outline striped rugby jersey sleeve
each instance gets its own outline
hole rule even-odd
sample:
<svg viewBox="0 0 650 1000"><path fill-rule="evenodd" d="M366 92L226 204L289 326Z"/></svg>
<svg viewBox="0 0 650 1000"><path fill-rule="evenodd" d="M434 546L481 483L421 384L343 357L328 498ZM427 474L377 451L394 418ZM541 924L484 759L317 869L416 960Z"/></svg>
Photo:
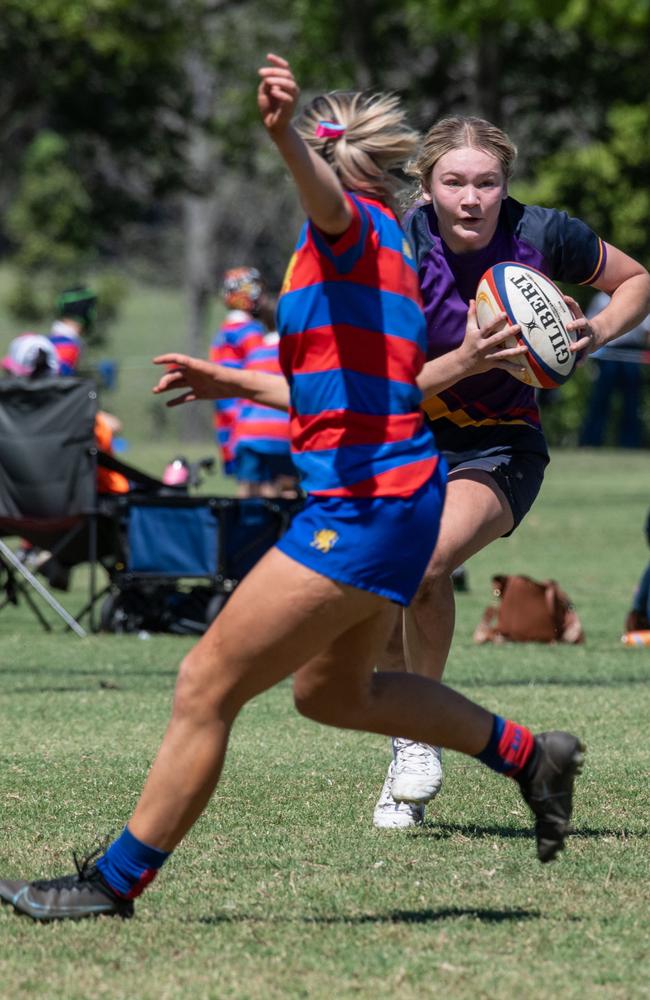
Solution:
<svg viewBox="0 0 650 1000"><path fill-rule="evenodd" d="M363 254L370 227L368 208L353 195L346 193L346 198L352 213L352 218L348 229L342 234L333 239L317 228L311 220L307 224L307 238L312 241L317 254L321 254L331 262L339 274L348 274L355 266Z"/></svg>

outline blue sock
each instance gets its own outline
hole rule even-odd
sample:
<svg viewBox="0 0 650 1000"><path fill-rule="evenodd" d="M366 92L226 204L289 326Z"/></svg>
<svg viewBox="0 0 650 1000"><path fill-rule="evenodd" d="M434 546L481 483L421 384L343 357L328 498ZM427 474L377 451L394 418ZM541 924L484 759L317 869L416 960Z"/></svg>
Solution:
<svg viewBox="0 0 650 1000"><path fill-rule="evenodd" d="M96 865L102 876L111 888L121 896L131 899L137 897L154 878L170 852L165 852L145 844L139 840L125 827L121 834L109 847L103 856L97 861Z"/></svg>

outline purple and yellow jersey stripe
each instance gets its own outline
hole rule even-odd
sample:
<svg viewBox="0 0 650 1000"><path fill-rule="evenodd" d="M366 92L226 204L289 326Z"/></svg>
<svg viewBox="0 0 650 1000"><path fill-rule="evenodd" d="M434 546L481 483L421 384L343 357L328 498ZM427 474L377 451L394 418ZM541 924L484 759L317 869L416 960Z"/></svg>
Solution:
<svg viewBox="0 0 650 1000"><path fill-rule="evenodd" d="M287 413L244 399L239 413L234 438L234 452L241 444L263 454L289 455L289 417ZM281 375L279 360L279 338L276 332L265 335L263 343L252 348L245 361L245 369Z"/></svg>
<svg viewBox="0 0 650 1000"><path fill-rule="evenodd" d="M309 221L305 224L287 272L278 308L281 366L290 385L292 457L301 474L303 489L315 495L352 497L409 496L433 475L438 460L431 436L423 425L421 395L415 381L424 361L425 330L413 253L394 214L379 202L356 195L348 195L353 217L349 229L337 239L330 240Z"/></svg>
<svg viewBox="0 0 650 1000"><path fill-rule="evenodd" d="M418 205L408 216L405 226L415 250L427 324L427 358L436 358L458 347L464 339L468 305L484 272L494 264L509 260L532 266L555 281L575 284L594 283L606 265L606 247L602 240L584 223L561 212L536 206L525 206L508 197L503 204L495 234L487 247L469 253L455 254L442 241L433 207L430 203ZM508 440L514 434L541 437L540 417L533 389L498 368L464 379L423 403L432 422L438 446L442 451L463 452L473 449L489 430L490 441L495 442L501 431Z"/></svg>
<svg viewBox="0 0 650 1000"><path fill-rule="evenodd" d="M215 335L210 348L209 357L210 361L231 367L240 368L244 367L248 354L262 343L266 331L263 325L249 314L242 311L232 311L226 317L224 322ZM234 436L242 401L234 398L215 401L214 410L214 422L215 436L225 470L231 472L234 459Z"/></svg>

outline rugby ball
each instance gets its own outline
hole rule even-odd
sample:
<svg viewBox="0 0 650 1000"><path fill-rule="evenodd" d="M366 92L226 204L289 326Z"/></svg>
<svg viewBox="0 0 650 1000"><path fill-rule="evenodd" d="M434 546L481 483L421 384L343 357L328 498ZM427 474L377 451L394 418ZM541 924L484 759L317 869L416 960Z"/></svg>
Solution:
<svg viewBox="0 0 650 1000"><path fill-rule="evenodd" d="M553 282L537 269L513 262L502 262L488 269L480 280L476 294L477 317L480 327L488 324L501 312L505 312L511 324L520 324L521 333L507 340L503 346L525 345L528 351L514 359L522 368L521 373L511 372L519 380L537 388L556 388L568 380L575 368L577 356L568 349L577 338L577 332L567 330L567 325L574 317L561 292Z"/></svg>

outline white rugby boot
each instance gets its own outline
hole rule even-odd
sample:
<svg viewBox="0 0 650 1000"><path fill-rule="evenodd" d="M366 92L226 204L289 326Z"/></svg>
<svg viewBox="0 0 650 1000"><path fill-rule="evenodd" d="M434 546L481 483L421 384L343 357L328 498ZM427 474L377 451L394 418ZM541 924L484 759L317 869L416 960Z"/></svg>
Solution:
<svg viewBox="0 0 650 1000"><path fill-rule="evenodd" d="M391 790L392 797L396 802L414 804L426 804L438 794L442 786L443 779L440 748L426 744L394 737L392 741L394 760L394 772Z"/></svg>
<svg viewBox="0 0 650 1000"><path fill-rule="evenodd" d="M373 826L382 829L403 829L415 827L422 824L424 817L424 806L403 802L396 802L391 795L391 787L394 776L394 761L391 760L379 799L375 806L373 814Z"/></svg>

